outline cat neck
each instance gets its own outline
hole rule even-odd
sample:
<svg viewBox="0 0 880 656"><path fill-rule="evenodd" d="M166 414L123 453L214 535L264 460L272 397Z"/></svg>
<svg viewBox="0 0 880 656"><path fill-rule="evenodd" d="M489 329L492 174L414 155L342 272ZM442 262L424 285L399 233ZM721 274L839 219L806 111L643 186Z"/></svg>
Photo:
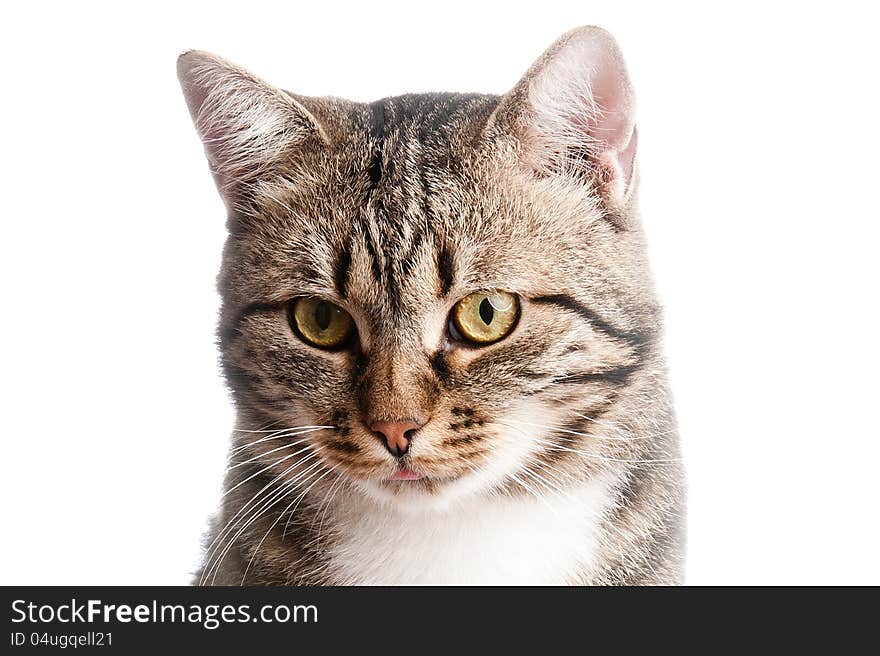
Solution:
<svg viewBox="0 0 880 656"><path fill-rule="evenodd" d="M603 529L603 518L613 506L615 497L613 480L608 475L597 477L562 494L475 497L445 510L408 511L363 497L340 499L333 511L336 537L328 548L329 570L339 584L563 584L591 578Z"/></svg>

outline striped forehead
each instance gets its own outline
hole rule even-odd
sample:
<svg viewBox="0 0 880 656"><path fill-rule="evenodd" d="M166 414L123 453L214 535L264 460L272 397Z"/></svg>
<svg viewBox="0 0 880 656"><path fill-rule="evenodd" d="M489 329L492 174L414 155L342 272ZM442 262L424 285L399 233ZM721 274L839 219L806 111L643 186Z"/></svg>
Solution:
<svg viewBox="0 0 880 656"><path fill-rule="evenodd" d="M447 193L450 180L447 168L453 156L446 132L458 111L464 111L458 103L442 103L413 96L377 101L368 106L367 138L369 156L365 165L368 182L363 206L352 219L350 238L339 250L334 264L334 281L337 293L343 298L381 303L384 307L399 310L418 301L443 297L449 292L455 277L454 246L447 236L443 210L436 207L437 200Z"/></svg>
<svg viewBox="0 0 880 656"><path fill-rule="evenodd" d="M379 322L402 321L437 305L437 301L486 288L502 288L518 293L544 274L538 264L549 257L536 258L553 239L541 238L540 223L521 219L526 208L510 200L518 195L506 193L497 179L484 181L484 163L473 147L480 122L496 101L490 97L451 94L447 96L402 96L353 107L345 120L344 139L328 158L316 163L314 176L272 189L267 202L281 200L268 214L275 218L250 244L259 253L250 264L260 269L248 283L250 288L265 280L265 298L274 299L291 293L335 297L368 320Z"/></svg>

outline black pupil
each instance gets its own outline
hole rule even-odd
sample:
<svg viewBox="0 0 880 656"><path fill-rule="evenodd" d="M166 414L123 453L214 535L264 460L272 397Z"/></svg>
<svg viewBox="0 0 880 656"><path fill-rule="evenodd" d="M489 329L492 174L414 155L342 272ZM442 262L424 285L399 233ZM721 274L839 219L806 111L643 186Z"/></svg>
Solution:
<svg viewBox="0 0 880 656"><path fill-rule="evenodd" d="M332 309L329 303L322 302L316 307L314 316L316 323L320 329L322 331L326 330L330 324L332 316Z"/></svg>
<svg viewBox="0 0 880 656"><path fill-rule="evenodd" d="M479 307L479 312L480 316L483 321L487 326L491 324L494 316L494 309L491 304L488 298L485 298L481 303Z"/></svg>

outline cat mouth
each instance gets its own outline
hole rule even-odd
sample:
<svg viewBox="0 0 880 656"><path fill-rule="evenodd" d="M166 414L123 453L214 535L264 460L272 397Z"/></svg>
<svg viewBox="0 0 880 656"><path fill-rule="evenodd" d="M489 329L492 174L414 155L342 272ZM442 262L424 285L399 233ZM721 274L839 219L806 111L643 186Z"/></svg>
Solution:
<svg viewBox="0 0 880 656"><path fill-rule="evenodd" d="M389 477L385 480L394 481L413 481L423 479L424 475L411 469L406 466L401 466Z"/></svg>

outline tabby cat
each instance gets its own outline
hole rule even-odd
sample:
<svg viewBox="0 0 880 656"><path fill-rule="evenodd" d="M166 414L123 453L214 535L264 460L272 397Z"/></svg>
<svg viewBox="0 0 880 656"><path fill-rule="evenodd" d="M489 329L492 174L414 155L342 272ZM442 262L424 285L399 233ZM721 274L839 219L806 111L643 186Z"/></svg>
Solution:
<svg viewBox="0 0 880 656"><path fill-rule="evenodd" d="M661 317L649 274L636 199L634 96L618 46L609 34L593 26L569 31L550 47L506 96L448 93L401 95L366 104L286 92L211 54L191 50L178 59L178 77L228 214L228 235L219 282L222 301L219 335L224 371L238 412L221 510L209 532L198 584L669 584L682 580L684 491L676 428L660 345Z"/></svg>

